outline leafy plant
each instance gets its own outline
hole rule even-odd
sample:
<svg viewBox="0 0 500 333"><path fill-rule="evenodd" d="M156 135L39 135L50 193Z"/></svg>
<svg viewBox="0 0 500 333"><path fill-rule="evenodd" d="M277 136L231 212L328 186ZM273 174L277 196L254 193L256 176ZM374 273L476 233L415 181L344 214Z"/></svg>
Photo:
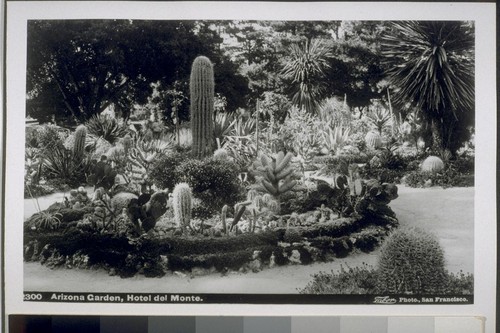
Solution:
<svg viewBox="0 0 500 333"><path fill-rule="evenodd" d="M238 168L233 162L224 160L219 160L209 157L202 160L188 159L177 166L175 173L178 177L177 182L186 182L191 188L193 192L193 196L201 200L204 205L214 211L220 210L225 204L232 205L240 200L242 191L242 185L238 178Z"/></svg>

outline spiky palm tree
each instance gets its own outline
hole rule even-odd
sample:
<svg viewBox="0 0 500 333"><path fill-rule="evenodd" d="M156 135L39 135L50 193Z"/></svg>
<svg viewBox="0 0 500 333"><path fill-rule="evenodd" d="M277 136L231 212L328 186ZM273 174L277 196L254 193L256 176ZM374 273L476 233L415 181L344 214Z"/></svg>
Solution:
<svg viewBox="0 0 500 333"><path fill-rule="evenodd" d="M474 122L474 36L472 24L468 22L450 21L402 21L393 23L389 34L384 37L382 43L382 53L388 68L387 75L395 91L395 100L401 103L410 103L418 108L431 130L432 140L432 147L437 150L449 149L453 152L467 139L468 127L472 126Z"/></svg>
<svg viewBox="0 0 500 333"><path fill-rule="evenodd" d="M329 67L328 59L332 56L330 48L325 43L320 40L312 40L311 42L307 42L302 46L296 44L292 44L289 51L290 59L285 65L282 72L284 79L290 81L293 86L293 92L292 103L300 108L305 110L310 113L315 113L322 96L322 81L324 78L324 70Z"/></svg>

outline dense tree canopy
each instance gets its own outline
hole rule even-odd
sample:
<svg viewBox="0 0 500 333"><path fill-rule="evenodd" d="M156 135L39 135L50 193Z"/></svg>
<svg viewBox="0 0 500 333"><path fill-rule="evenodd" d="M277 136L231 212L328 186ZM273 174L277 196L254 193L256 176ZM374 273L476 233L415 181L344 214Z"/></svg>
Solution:
<svg viewBox="0 0 500 333"><path fill-rule="evenodd" d="M76 21L63 20L59 21L30 21L28 25L28 89L27 111L29 115L39 119L49 118L52 114L72 118L76 121L83 121L107 108L111 104L125 113L129 112L134 104L145 103L152 90L152 83L159 82L164 89L169 89L174 82L187 79L193 59L198 55L202 54L211 58L216 66L222 68L225 74L219 86L222 92L228 89L232 104L238 104L242 97L231 93L232 78L236 80L235 88L242 87L244 79L231 69L231 65L222 55L219 49L220 37L193 21L142 21L120 20L88 20Z"/></svg>
<svg viewBox="0 0 500 333"><path fill-rule="evenodd" d="M418 22L340 21L311 22L293 21L173 21L94 20L28 21L27 114L42 121L54 116L81 122L111 106L126 118L136 105L147 105L164 115L160 119L170 122L174 109L179 121L189 120L188 80L192 62L197 55L205 55L213 62L215 75L215 92L225 100L223 111L232 112L240 108L254 112L256 101L270 95L288 99L295 104L312 112L325 98L336 97L345 98L348 106L361 110L372 105L374 99L387 99L387 81L399 109L409 105L420 109L436 144L451 150L468 138L469 129L474 120L473 57L473 26L465 22Z"/></svg>

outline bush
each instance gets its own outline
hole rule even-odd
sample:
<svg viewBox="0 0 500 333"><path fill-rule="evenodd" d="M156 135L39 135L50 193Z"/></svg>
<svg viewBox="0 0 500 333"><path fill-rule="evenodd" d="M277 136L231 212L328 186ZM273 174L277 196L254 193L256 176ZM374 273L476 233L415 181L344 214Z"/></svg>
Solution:
<svg viewBox="0 0 500 333"><path fill-rule="evenodd" d="M177 172L176 173L176 168L181 164L184 159L180 153L175 152L159 156L152 164L149 175L153 183L157 188L162 189L169 189L171 192L179 181L179 176Z"/></svg>
<svg viewBox="0 0 500 333"><path fill-rule="evenodd" d="M190 159L180 164L176 169L175 173L179 175L178 182L185 182L189 184L193 191L193 195L201 200L203 205L211 208L215 211L219 211L225 204L232 205L243 199L243 193L244 189L239 180L237 166L230 161L216 160L210 157L203 160Z"/></svg>
<svg viewBox="0 0 500 333"><path fill-rule="evenodd" d="M473 164L471 165L466 162L458 161L453 161L448 163L443 171L438 173L419 171L413 171L406 174L405 181L406 184L411 187L424 187L429 185L434 186L440 186L444 188L451 187L469 187L474 186L474 177Z"/></svg>
<svg viewBox="0 0 500 333"><path fill-rule="evenodd" d="M430 234L422 230L415 228L406 228L394 232L386 241L382 247L378 264L378 288L381 292L388 293L411 293L415 294L432 293L439 293L445 291L447 280L447 274L445 270L444 253L438 241Z"/></svg>
<svg viewBox="0 0 500 333"><path fill-rule="evenodd" d="M384 293L384 290L379 290L377 285L378 277L378 271L374 268L364 263L361 267L356 267L352 268L348 266L346 270L342 265L339 272L330 271L331 273L320 272L313 275L313 280L307 284L305 288L299 290L299 294L377 294ZM446 287L440 292L444 295L472 295L474 287L473 275L469 273L460 272L458 273L447 273L446 277L447 281Z"/></svg>
<svg viewBox="0 0 500 333"><path fill-rule="evenodd" d="M67 134L63 129L55 125L49 124L43 124L45 125L40 125L29 128L26 129L26 144L28 147L37 148L44 150L50 150L55 148L62 147Z"/></svg>
<svg viewBox="0 0 500 333"><path fill-rule="evenodd" d="M377 271L372 267L364 263L362 267L356 267L352 268L346 265L347 269L342 265L338 273L332 271L331 273L320 272L314 275L313 276L313 281L308 283L305 288L299 291L300 294L374 294L376 290Z"/></svg>

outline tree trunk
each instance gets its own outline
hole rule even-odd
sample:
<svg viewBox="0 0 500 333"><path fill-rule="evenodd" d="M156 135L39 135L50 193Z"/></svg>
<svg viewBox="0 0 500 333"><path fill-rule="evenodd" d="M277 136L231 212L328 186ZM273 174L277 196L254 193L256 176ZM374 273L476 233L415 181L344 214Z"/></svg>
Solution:
<svg viewBox="0 0 500 333"><path fill-rule="evenodd" d="M432 149L436 152L437 152L444 148L443 145L443 141L441 128L441 124L439 120L435 118L434 117L431 121L432 144Z"/></svg>

